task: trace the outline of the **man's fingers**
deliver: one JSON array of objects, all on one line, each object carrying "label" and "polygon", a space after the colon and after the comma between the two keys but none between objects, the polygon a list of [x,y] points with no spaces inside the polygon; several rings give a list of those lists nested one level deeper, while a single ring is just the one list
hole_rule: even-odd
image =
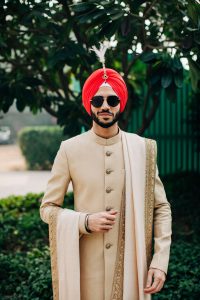
[{"label": "man's fingers", "polygon": [[115,215],[119,212],[115,210],[111,210],[110,212],[109,210],[109,214],[114,215]]},{"label": "man's fingers", "polygon": [[152,288],[147,291],[152,294],[157,293],[162,289],[164,282],[162,281],[158,281],[160,282],[153,287],[152,285]]},{"label": "man's fingers", "polygon": [[[147,293],[151,294],[159,292],[162,288],[164,284],[166,276],[164,276],[164,272],[158,269],[154,268],[150,268],[148,272],[148,275],[147,284],[144,290],[145,293]],[[152,276],[153,278],[153,283],[151,282],[150,286],[149,284],[149,279],[150,277],[152,282]]]},{"label": "man's fingers", "polygon": [[112,211],[108,212],[105,212],[103,216],[105,218],[109,220],[115,220],[116,218],[116,216],[118,212],[116,211]]},{"label": "man's fingers", "polygon": [[160,282],[160,280],[158,279],[154,279],[154,281],[152,285],[153,286],[151,286],[147,288],[145,288],[145,292],[152,293],[156,292],[156,288],[157,288]]},{"label": "man's fingers", "polygon": [[164,282],[162,281],[160,281],[159,285],[157,287],[156,292],[158,292],[163,288]]},{"label": "man's fingers", "polygon": [[150,287],[152,283],[153,275],[153,271],[151,270],[149,270],[147,280],[146,288]]},{"label": "man's fingers", "polygon": [[104,225],[100,228],[104,230],[109,230],[113,228],[113,226],[111,225]]},{"label": "man's fingers", "polygon": [[102,218],[101,225],[114,225],[115,223],[115,221],[113,220],[109,220],[104,218],[103,220]]},{"label": "man's fingers", "polygon": [[150,287],[149,291],[151,292],[155,290],[158,286],[160,282],[161,281],[157,278],[155,278],[153,283],[152,287]]}]

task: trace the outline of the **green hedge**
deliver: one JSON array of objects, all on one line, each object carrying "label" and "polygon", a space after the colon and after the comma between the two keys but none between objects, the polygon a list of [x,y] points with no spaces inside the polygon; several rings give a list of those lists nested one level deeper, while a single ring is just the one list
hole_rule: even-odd
[{"label": "green hedge", "polygon": [[[41,300],[52,299],[51,274],[48,241],[48,226],[41,221],[39,214],[39,205],[43,194],[28,194],[25,196],[10,197],[0,200],[0,246],[1,248],[0,261],[1,270],[0,275],[0,299],[5,300],[9,299],[22,300]],[[182,173],[165,178],[164,182],[166,189],[168,198],[171,202],[173,215],[173,240],[171,250],[169,269],[165,286],[161,293],[153,296],[153,300],[174,300],[178,299],[185,300],[200,300],[200,286],[199,282],[200,266],[200,237],[199,233],[200,223],[199,217],[200,207],[199,201],[200,195],[200,191],[198,183],[200,178],[199,174],[192,174]],[[73,194],[70,193],[65,197],[64,206],[73,209]]]},{"label": "green hedge", "polygon": [[180,240],[177,240],[172,243],[171,251],[169,268],[166,282],[164,287],[162,291],[153,297],[154,300],[178,300],[176,299],[185,300],[200,300],[200,285],[199,281],[200,267],[200,246],[199,242],[195,241],[191,243]]},{"label": "green hedge", "polygon": [[[3,300],[11,299],[20,300],[47,300],[52,299],[51,276],[48,233],[48,225],[41,221],[39,214],[39,208],[43,194],[32,194],[30,193],[25,196],[12,196],[0,200],[0,250],[0,265],[1,269],[0,276],[0,299]],[[65,198],[63,207],[67,207],[73,210],[73,193],[68,193]]]},{"label": "green hedge", "polygon": [[27,164],[28,169],[35,170],[50,170],[57,152],[60,145],[61,141],[67,138],[66,135],[64,138],[61,127],[55,126],[34,126],[32,127],[26,127],[21,130],[18,135],[19,144],[22,152],[25,157]]}]

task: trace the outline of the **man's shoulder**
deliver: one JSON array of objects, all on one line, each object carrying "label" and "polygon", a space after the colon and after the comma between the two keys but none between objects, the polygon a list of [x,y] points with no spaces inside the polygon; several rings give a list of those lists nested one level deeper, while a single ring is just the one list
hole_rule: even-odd
[{"label": "man's shoulder", "polygon": [[62,146],[65,148],[71,147],[75,146],[73,147],[79,146],[80,148],[81,144],[81,143],[85,143],[85,142],[87,139],[88,135],[88,131],[85,132],[70,138],[63,141],[62,142]]},{"label": "man's shoulder", "polygon": [[135,139],[143,141],[147,140],[152,141],[153,139],[141,136],[138,134],[130,132],[123,131],[126,135],[128,138]]},{"label": "man's shoulder", "polygon": [[139,142],[147,144],[147,143],[151,144],[155,146],[156,144],[156,140],[153,139],[148,137],[143,137],[138,134],[130,132],[127,132],[123,131],[125,134],[127,138],[127,139],[132,140],[133,140],[139,143]]}]

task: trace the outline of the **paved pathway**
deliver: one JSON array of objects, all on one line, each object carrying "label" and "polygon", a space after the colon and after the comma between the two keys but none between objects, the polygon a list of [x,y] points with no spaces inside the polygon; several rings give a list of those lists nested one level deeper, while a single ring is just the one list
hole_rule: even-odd
[{"label": "paved pathway", "polygon": [[10,144],[12,145],[0,145],[0,172],[5,171],[25,171],[26,169],[26,165],[25,158],[24,158],[18,145],[14,144]]},{"label": "paved pathway", "polygon": [[[43,192],[45,191],[48,180],[50,177],[50,171],[4,171],[0,172],[0,198],[6,197],[10,195],[24,195],[30,192],[34,193],[38,193]],[[68,188],[68,191],[72,191],[72,185],[71,182]]]}]

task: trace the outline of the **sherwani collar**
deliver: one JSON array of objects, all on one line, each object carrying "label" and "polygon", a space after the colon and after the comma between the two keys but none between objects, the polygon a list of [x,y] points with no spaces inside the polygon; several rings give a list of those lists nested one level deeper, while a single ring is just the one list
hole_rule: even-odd
[{"label": "sherwani collar", "polygon": [[95,142],[101,145],[106,146],[112,145],[117,143],[121,141],[122,135],[122,131],[118,126],[119,131],[118,131],[117,135],[114,136],[110,138],[104,138],[98,135],[94,132],[93,128],[91,128],[88,132],[90,136],[94,141]]}]

